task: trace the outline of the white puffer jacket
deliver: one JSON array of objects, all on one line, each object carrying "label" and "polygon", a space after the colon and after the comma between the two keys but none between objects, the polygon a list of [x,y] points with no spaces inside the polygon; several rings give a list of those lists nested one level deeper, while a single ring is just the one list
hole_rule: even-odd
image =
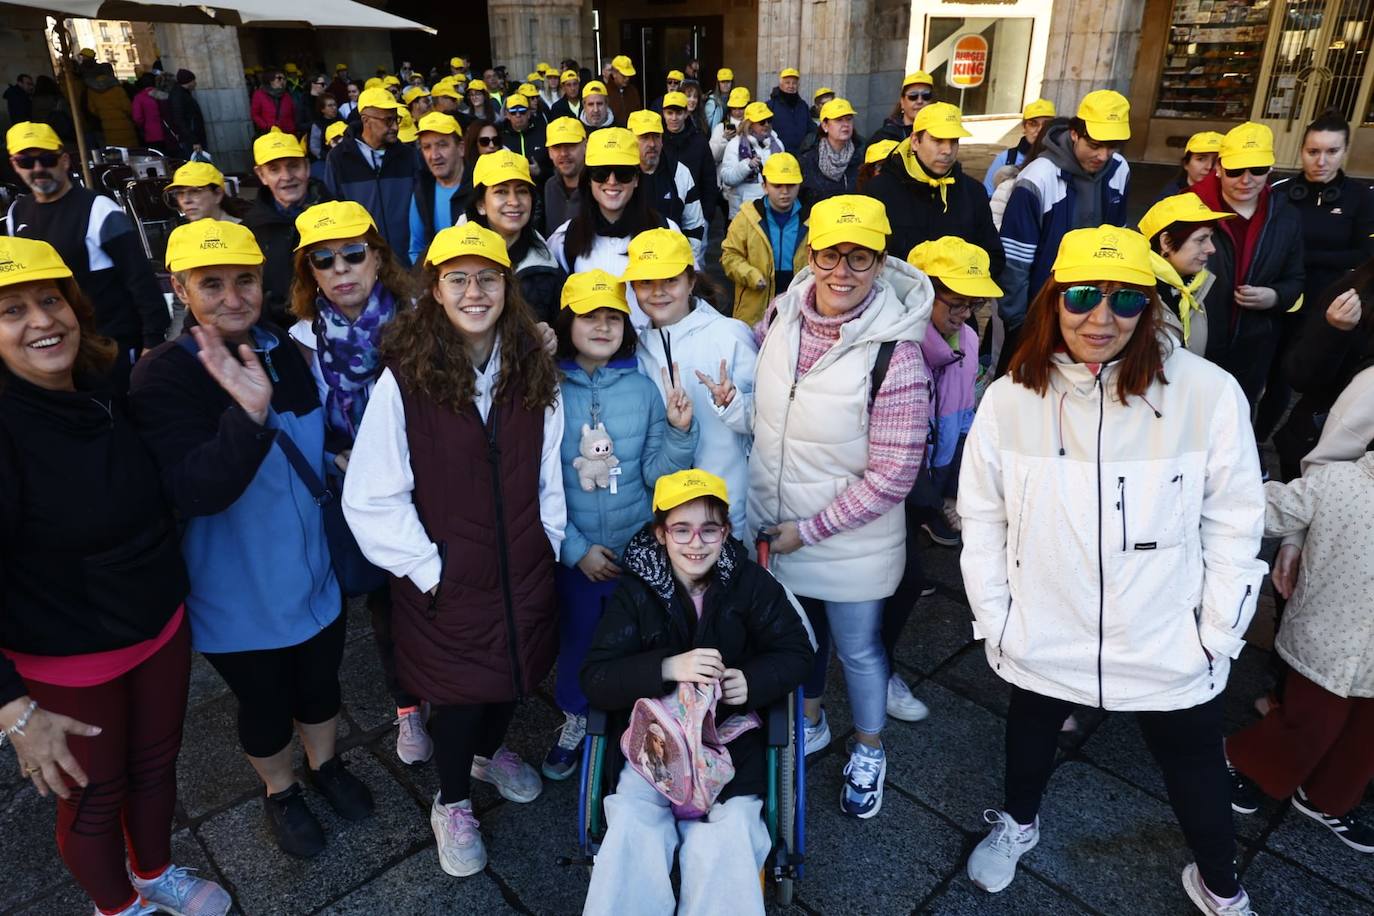
[{"label": "white puffer jacket", "polygon": [[[725,146],[719,170],[720,183],[729,204],[729,218],[733,219],[741,207],[764,196],[761,169],[774,152],[783,151],[784,147],[775,131],[771,131],[765,141],[761,142],[751,134],[746,136],[742,135],[729,142]],[[742,158],[740,154],[742,146],[748,149],[748,155]],[[751,166],[757,160],[757,170]]]},{"label": "white puffer jacket", "polygon": [[[601,269],[618,278],[624,273],[628,265],[628,247],[632,237],[595,236],[589,253],[577,256],[571,264],[566,257],[565,242],[572,220],[570,219],[557,228],[548,239],[548,248],[560,268],[569,274]],[[638,303],[631,284],[626,283],[626,296],[631,312],[631,324],[639,332],[650,325],[650,320]],[[676,222],[665,218],[668,228],[675,231],[682,231]]]},{"label": "white puffer jacket", "polygon": [[1102,367],[1101,375],[1063,355],[1056,357],[1045,397],[1003,376],[986,391],[965,446],[958,501],[963,540],[962,573],[973,614],[975,638],[985,638],[988,660],[1003,680],[1039,694],[1114,711],[1182,709],[1203,703],[1221,692],[1253,614],[1266,565],[1258,559],[1266,506],[1245,395],[1228,373],[1195,355],[1165,342],[1167,386],[1154,381],[1145,394],[1122,404],[1116,394],[1117,363]]}]

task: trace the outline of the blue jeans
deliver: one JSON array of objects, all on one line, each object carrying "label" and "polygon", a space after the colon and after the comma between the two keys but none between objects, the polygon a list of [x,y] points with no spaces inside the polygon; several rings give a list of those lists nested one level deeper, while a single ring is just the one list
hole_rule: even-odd
[{"label": "blue jeans", "polygon": [[555,568],[555,585],[559,606],[559,652],[557,660],[555,699],[560,709],[568,713],[583,715],[587,712],[588,702],[580,687],[580,669],[607,602],[618,586],[618,579],[602,583],[592,582],[578,569],[559,565]]},{"label": "blue jeans", "polygon": [[880,733],[886,721],[886,686],[889,674],[888,660],[882,644],[882,625],[884,601],[846,602],[823,601],[798,596],[816,632],[817,650],[811,675],[803,686],[806,699],[819,699],[823,696],[832,639],[844,672],[855,728],[866,733]]}]

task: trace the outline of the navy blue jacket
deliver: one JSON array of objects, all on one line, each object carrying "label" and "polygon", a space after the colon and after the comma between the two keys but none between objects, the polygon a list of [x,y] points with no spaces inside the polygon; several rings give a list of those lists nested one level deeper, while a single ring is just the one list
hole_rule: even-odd
[{"label": "navy blue jacket", "polygon": [[358,146],[356,128],[349,128],[344,137],[330,152],[326,160],[325,185],[335,199],[359,202],[372,216],[379,230],[402,265],[409,266],[409,209],[417,178],[425,167],[412,145],[396,142],[385,150],[380,169],[375,169],[364,157]]}]

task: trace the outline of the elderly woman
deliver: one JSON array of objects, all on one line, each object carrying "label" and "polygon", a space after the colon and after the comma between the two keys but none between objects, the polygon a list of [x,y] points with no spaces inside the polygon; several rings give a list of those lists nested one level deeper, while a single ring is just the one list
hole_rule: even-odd
[{"label": "elderly woman", "polygon": [[1152,265],[1156,279],[1156,290],[1163,305],[1161,317],[1175,339],[1190,351],[1200,356],[1206,352],[1208,329],[1204,303],[1214,279],[1206,267],[1208,260],[1216,251],[1212,236],[1219,220],[1234,218],[1235,214],[1215,211],[1205,205],[1198,196],[1189,192],[1162,199],[1151,208],[1139,222],[1139,231],[1150,241]]},{"label": "elderly woman", "polygon": [[855,111],[847,99],[833,98],[821,107],[819,121],[820,142],[799,156],[803,177],[801,196],[803,204],[808,207],[828,197],[855,192],[860,169],[864,161],[864,143],[854,138],[854,121]]},{"label": "elderly woman", "polygon": [[[211,219],[234,223],[242,222],[241,216],[247,209],[247,205],[226,196],[224,176],[213,164],[199,162],[189,162],[177,169],[163,193],[187,221]],[[232,207],[237,215],[229,212]]]},{"label": "elderly woman", "polygon": [[1137,232],[1106,225],[1066,233],[1046,284],[1032,304],[1008,374],[988,387],[965,445],[958,504],[965,547],[961,561],[976,631],[997,674],[1013,686],[1006,726],[1005,800],[1001,809],[985,812],[992,829],[971,855],[966,868],[973,883],[993,893],[1014,880],[1017,861],[1039,841],[1038,812],[1056,755],[1057,734],[1074,704],[1135,713],[1195,860],[1181,876],[1189,898],[1204,914],[1238,916],[1252,912],[1237,879],[1229,778],[1222,749],[1222,694],[1255,607],[1265,566],[1257,557],[1266,511],[1248,407],[1241,389],[1225,371],[1177,345],[1164,333],[1147,240]]},{"label": "elderly woman", "polygon": [[325,419],[307,362],[281,331],[261,323],[263,254],[245,226],[203,219],[176,228],[168,239],[167,262],[174,290],[198,323],[178,340],[165,343],[138,363],[130,394],[133,417],[160,466],[164,486],[186,524],[182,544],[190,576],[189,612],[192,644],[220,674],[237,698],[239,742],[266,789],[262,800],[268,828],[282,851],[301,858],[317,855],[326,845],[322,828],[308,808],[292,767],[292,735],[299,732],[308,764],[307,780],[343,819],[360,820],[370,815],[374,803],[367,787],[346,770],[335,746],[340,700],[338,673],[345,637],[345,619],[320,509],[297,465],[307,463],[317,479],[325,473]]},{"label": "elderly woman", "polygon": [[231,902],[225,890],[172,864],[171,827],[176,799],[175,768],[187,698],[191,643],[182,603],[188,592],[186,569],[177,546],[174,522],[153,459],[127,419],[123,398],[113,394],[103,378],[115,355],[115,343],[95,334],[93,312],[65,264],[46,241],[0,237],[0,256],[9,268],[0,278],[0,743],[13,742],[22,774],[42,795],[57,794],[57,848],[69,871],[100,913],[137,914],[147,904],[170,911],[225,914]]}]

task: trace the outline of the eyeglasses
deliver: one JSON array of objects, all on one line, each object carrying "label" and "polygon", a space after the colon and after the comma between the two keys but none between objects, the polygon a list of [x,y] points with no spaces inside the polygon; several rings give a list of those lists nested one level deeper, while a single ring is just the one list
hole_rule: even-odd
[{"label": "eyeglasses", "polygon": [[1248,172],[1250,175],[1262,178],[1267,176],[1271,172],[1272,166],[1255,166],[1255,167],[1231,169],[1227,168],[1223,170],[1228,177],[1233,178],[1237,178]]},{"label": "eyeglasses", "polygon": [[38,165],[47,168],[56,167],[60,161],[62,154],[57,152],[45,151],[34,155],[18,154],[11,157],[13,164],[19,168],[26,169],[31,169]]},{"label": "eyeglasses", "polygon": [[474,278],[480,291],[488,294],[500,291],[506,277],[501,271],[493,269],[485,269],[473,274],[461,272],[452,272],[441,277],[440,281],[445,284],[452,293],[458,296],[464,295],[469,287],[469,281]]},{"label": "eyeglasses", "polygon": [[951,316],[958,315],[970,316],[985,299],[968,299],[964,298],[956,299],[937,294],[935,298],[946,306]]},{"label": "eyeglasses", "polygon": [[1107,296],[1099,286],[1085,285],[1078,285],[1067,288],[1062,294],[1064,306],[1072,314],[1086,314],[1094,310],[1105,296],[1111,310],[1117,317],[1129,319],[1140,315],[1150,300],[1146,292],[1129,288],[1121,288]]},{"label": "eyeglasses", "polygon": [[933,99],[934,95],[933,90],[917,90],[905,93],[906,100],[911,102],[922,101],[929,101]]},{"label": "eyeglasses", "polygon": [[337,258],[342,258],[347,265],[359,265],[365,261],[369,247],[366,243],[359,242],[345,245],[337,249],[323,248],[316,249],[309,252],[308,257],[311,266],[317,270],[327,270],[333,267]]},{"label": "eyeglasses", "polygon": [[489,137],[479,136],[477,139],[477,144],[482,147],[499,147],[501,142],[499,137]]},{"label": "eyeglasses", "polygon": [[751,122],[757,126],[760,126],[766,129],[770,129],[773,122],[771,118],[764,120]]},{"label": "eyeglasses", "polygon": [[837,268],[842,259],[846,262],[851,270],[862,273],[872,269],[878,256],[873,250],[857,247],[842,255],[837,249],[828,248],[812,252],[812,257],[818,267],[825,270],[832,270]]},{"label": "eyeglasses", "polygon": [[698,527],[685,524],[669,526],[667,532],[676,545],[688,545],[698,536],[703,544],[715,544],[720,542],[724,535],[724,527],[717,524],[708,524]]},{"label": "eyeglasses", "polygon": [[640,171],[636,166],[622,165],[615,166],[593,166],[588,168],[588,173],[591,181],[600,184],[607,183],[612,175],[616,180],[619,184],[627,184],[634,180]]},{"label": "eyeglasses", "polygon": [[318,86],[326,86],[327,84],[323,79],[313,81],[313,85]]}]

